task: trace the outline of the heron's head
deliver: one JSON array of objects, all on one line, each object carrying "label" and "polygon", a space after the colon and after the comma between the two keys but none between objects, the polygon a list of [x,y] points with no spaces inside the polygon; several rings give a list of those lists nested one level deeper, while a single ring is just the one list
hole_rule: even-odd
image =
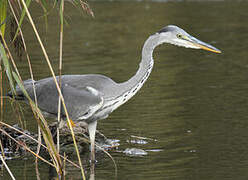
[{"label": "heron's head", "polygon": [[188,48],[201,49],[208,50],[206,51],[211,51],[216,53],[220,53],[222,52],[218,49],[214,47],[209,44],[203,42],[190,35],[182,29],[174,25],[168,25],[156,33],[156,35],[159,35],[159,39],[160,43],[168,43]]}]

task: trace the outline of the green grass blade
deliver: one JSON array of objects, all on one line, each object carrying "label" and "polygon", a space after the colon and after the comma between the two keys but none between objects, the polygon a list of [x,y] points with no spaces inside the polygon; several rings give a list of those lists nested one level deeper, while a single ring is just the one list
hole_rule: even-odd
[{"label": "green grass blade", "polygon": [[[23,21],[26,14],[26,12],[25,8],[23,8],[21,16],[19,23],[19,25],[16,32],[14,37],[13,40],[13,42],[16,38],[18,34],[21,27]],[[25,1],[27,8],[28,8],[31,2],[31,0],[26,0],[26,3]]]},{"label": "green grass blade", "polygon": [[3,38],[5,33],[6,22],[5,24],[7,13],[7,0],[1,0],[0,3],[0,24],[1,24],[0,28]]},{"label": "green grass blade", "polygon": [[41,4],[42,5],[44,9],[46,9],[47,12],[47,2],[44,0],[40,0]]},{"label": "green grass blade", "polygon": [[61,30],[63,33],[63,22],[64,16],[63,15],[64,11],[64,7],[63,2],[60,4],[60,8],[59,12],[60,16]]},{"label": "green grass blade", "polygon": [[40,0],[40,3],[44,13],[43,12],[44,19],[46,30],[47,32],[48,26],[48,10],[49,12],[48,7],[46,0]]},{"label": "green grass blade", "polygon": [[3,61],[4,67],[6,71],[7,77],[8,77],[11,88],[12,91],[15,92],[13,77],[12,78],[11,70],[8,58],[7,57],[5,49],[2,43],[0,43],[0,54]]}]

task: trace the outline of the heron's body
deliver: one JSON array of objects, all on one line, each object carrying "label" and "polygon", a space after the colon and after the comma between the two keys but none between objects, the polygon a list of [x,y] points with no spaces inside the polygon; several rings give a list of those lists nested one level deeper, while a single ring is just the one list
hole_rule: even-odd
[{"label": "heron's body", "polygon": [[[146,81],[144,80],[137,85],[133,87],[127,88],[125,83],[116,83],[111,79],[103,75],[91,74],[86,75],[63,75],[61,79],[61,89],[66,105],[69,115],[70,119],[74,121],[78,121],[82,120],[88,123],[99,119],[103,119],[107,118],[109,114],[132,97],[144,83]],[[52,77],[47,78],[43,79],[34,82],[36,90],[37,101],[40,109],[44,111],[49,114],[57,116],[58,110],[58,97],[59,97],[56,86]],[[33,100],[35,99],[32,85],[32,81],[28,80],[24,82],[26,90],[30,96]],[[63,109],[61,113],[62,119],[65,115]],[[21,93],[21,91],[17,91]]]},{"label": "heron's body", "polygon": [[[61,90],[70,118],[75,121],[85,121],[89,126],[89,131],[93,152],[94,150],[94,144],[96,124],[97,120],[107,118],[109,114],[134,96],[143,85],[149,76],[152,70],[154,62],[152,57],[153,51],[157,46],[163,43],[168,43],[189,48],[203,49],[219,53],[220,51],[212,46],[203,42],[202,42],[191,36],[183,30],[175,26],[171,25],[164,28],[158,32],[150,36],[145,43],[142,50],[142,58],[138,70],[134,76],[127,81],[121,83],[117,83],[105,76],[96,74],[82,75],[63,75],[62,77]],[[59,98],[57,89],[54,82],[53,78],[47,78],[34,82],[37,98],[39,108],[47,113],[57,115],[58,111],[58,100]],[[30,96],[34,101],[35,97],[33,91],[33,84],[31,80],[24,81],[24,86]],[[17,86],[17,97],[21,97],[22,99],[26,99],[21,91]],[[61,112],[62,117],[65,116],[63,108]],[[92,152],[92,160],[94,156]]]},{"label": "heron's body", "polygon": [[[63,75],[61,79],[61,91],[64,98],[68,113],[71,120],[78,121],[82,120],[89,124],[89,123],[100,119],[104,119],[108,117],[108,115],[135,95],[145,82],[150,75],[154,62],[153,63],[152,53],[157,43],[154,42],[155,38],[150,38],[150,41],[147,41],[146,46],[146,50],[142,52],[144,57],[141,62],[139,69],[135,75],[127,81],[122,83],[117,83],[110,78],[103,75],[98,74],[76,75]],[[59,96],[53,77],[43,79],[34,82],[38,105],[40,109],[49,114],[56,115],[57,117],[58,107],[58,100]],[[32,99],[36,100],[33,92],[33,84],[31,80],[24,81],[24,87]],[[23,95],[22,91],[18,88],[17,95]],[[61,116],[65,116],[63,109]]]}]

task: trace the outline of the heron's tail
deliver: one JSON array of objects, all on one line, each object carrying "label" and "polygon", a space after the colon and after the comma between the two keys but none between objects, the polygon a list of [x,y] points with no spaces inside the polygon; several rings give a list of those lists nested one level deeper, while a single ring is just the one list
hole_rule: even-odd
[{"label": "heron's tail", "polygon": [[16,95],[15,93],[14,95],[12,91],[10,91],[7,93],[7,97],[8,96],[11,98],[18,100],[24,100],[25,98],[24,94],[21,92],[16,91]]},{"label": "heron's tail", "polygon": [[[15,93],[12,92],[14,91],[9,91],[7,94],[7,96],[10,96],[8,97],[13,98],[17,100],[25,100],[25,96],[19,86],[17,84],[15,91]],[[25,89],[26,89],[31,85],[32,87],[32,80],[30,79],[28,80],[27,80],[23,82]]]}]

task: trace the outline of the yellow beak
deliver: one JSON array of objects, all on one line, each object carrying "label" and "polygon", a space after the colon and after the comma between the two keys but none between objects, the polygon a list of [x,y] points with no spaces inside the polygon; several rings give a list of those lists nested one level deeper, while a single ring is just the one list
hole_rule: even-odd
[{"label": "yellow beak", "polygon": [[199,40],[198,39],[191,36],[188,36],[183,38],[188,41],[198,48],[209,51],[216,53],[221,53],[221,50],[220,50],[209,44]]}]

